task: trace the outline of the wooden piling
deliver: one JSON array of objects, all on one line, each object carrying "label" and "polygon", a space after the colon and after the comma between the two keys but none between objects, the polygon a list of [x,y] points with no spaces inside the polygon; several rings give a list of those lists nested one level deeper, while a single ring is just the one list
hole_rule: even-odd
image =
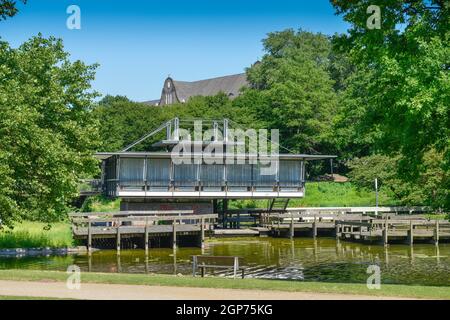
[{"label": "wooden piling", "polygon": [[386,217],[383,228],[383,243],[386,247],[388,244],[388,227],[387,214]]},{"label": "wooden piling", "polygon": [[116,247],[117,253],[120,253],[121,242],[120,227],[120,220],[118,220],[117,223],[117,227],[116,232],[117,230],[116,239]]},{"label": "wooden piling", "polygon": [[291,212],[290,230],[290,238],[293,239],[294,237],[294,220]]},{"label": "wooden piling", "polygon": [[339,240],[339,225],[338,221],[335,220],[335,232],[336,240]]},{"label": "wooden piling", "polygon": [[203,217],[201,220],[200,233],[200,248],[204,249],[204,233],[205,235],[204,225],[205,221]]},{"label": "wooden piling", "polygon": [[312,227],[312,233],[314,240],[317,236],[317,229],[316,216],[314,216],[314,219]]},{"label": "wooden piling", "polygon": [[177,243],[176,228],[176,220],[174,220],[173,223],[173,228],[172,233],[173,231],[173,236],[172,241],[173,249],[176,249],[177,244],[176,241]]},{"label": "wooden piling", "polygon": [[413,233],[414,226],[412,220],[410,220],[409,230],[408,231],[407,236],[407,240],[409,245],[413,245],[414,239],[414,231]]},{"label": "wooden piling", "polygon": [[436,223],[434,233],[434,239],[435,245],[438,245],[439,243],[439,220],[436,220]]},{"label": "wooden piling", "polygon": [[146,253],[148,253],[149,244],[149,240],[148,225],[148,218],[146,218],[145,223],[145,229],[144,244]]},{"label": "wooden piling", "polygon": [[89,220],[88,225],[88,238],[87,245],[88,253],[91,253],[92,249],[92,236],[91,223]]}]

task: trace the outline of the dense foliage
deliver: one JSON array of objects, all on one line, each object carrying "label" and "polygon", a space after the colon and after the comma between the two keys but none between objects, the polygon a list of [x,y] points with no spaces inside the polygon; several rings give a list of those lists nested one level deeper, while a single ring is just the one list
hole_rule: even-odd
[{"label": "dense foliage", "polygon": [[[450,160],[450,83],[449,73],[450,65],[450,7],[446,1],[398,0],[356,2],[340,0],[333,0],[337,13],[342,14],[345,20],[351,24],[349,32],[336,38],[336,48],[347,53],[351,62],[355,67],[355,71],[349,79],[349,85],[342,99],[343,110],[337,121],[337,135],[348,156],[362,156],[381,153],[391,157],[390,162],[395,164],[393,172],[405,191],[403,197],[406,201],[412,198],[442,207],[450,207],[448,191],[450,184],[449,178]],[[380,5],[381,11],[381,22],[380,29],[371,29],[367,27],[367,7],[374,4]],[[428,174],[432,167],[434,175]],[[367,172],[374,169],[366,166]],[[369,163],[375,158],[368,158]]]},{"label": "dense foliage", "polygon": [[53,38],[46,39],[40,36],[36,36],[15,49],[5,42],[0,42],[0,217],[2,224],[10,225],[12,221],[24,218],[45,221],[53,221],[63,217],[69,202],[77,193],[77,184],[80,177],[94,174],[98,167],[97,162],[92,155],[97,146],[98,140],[97,123],[91,112],[95,95],[90,89],[90,83],[94,76],[95,66],[88,66],[79,61],[71,62],[63,48],[62,42]]},{"label": "dense foliage", "polygon": [[[17,6],[17,2],[13,0],[0,0],[0,21],[4,20],[8,17],[12,17],[17,14],[18,11]],[[20,0],[24,3],[26,3],[26,0]]]}]

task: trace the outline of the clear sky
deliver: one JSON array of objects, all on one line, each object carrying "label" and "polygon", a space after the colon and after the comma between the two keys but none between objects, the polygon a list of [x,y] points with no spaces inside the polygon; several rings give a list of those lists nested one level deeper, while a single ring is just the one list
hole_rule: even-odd
[{"label": "clear sky", "polygon": [[[26,5],[19,3],[19,14],[0,23],[0,37],[15,47],[40,31],[45,36],[53,35],[63,39],[67,51],[71,53],[71,59],[80,59],[88,63],[100,63],[93,87],[102,94],[125,95],[134,100],[141,101],[159,99],[164,79],[169,75],[178,80],[191,81],[243,72],[245,68],[263,56],[261,41],[268,32],[292,28],[329,34],[346,32],[347,26],[340,17],[336,16],[329,0],[170,0],[149,1],[139,0],[28,0]],[[67,7],[74,4],[81,8],[81,30],[69,30],[66,26],[66,21],[69,16],[66,12]]]}]

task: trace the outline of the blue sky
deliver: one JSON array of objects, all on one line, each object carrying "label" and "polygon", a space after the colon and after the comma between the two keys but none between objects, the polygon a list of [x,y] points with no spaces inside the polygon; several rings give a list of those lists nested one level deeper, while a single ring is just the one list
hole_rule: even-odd
[{"label": "blue sky", "polygon": [[[134,100],[141,101],[159,98],[164,79],[169,75],[178,80],[190,81],[243,72],[245,68],[263,56],[261,41],[268,32],[291,28],[331,34],[346,32],[347,26],[340,17],[334,15],[334,11],[328,0],[184,0],[155,1],[133,0],[124,1],[112,0],[28,0],[26,5],[19,4],[20,14],[0,23],[0,37],[15,47],[40,31],[45,36],[53,35],[63,39],[67,51],[71,53],[71,59],[80,59],[88,63],[100,63],[93,87],[102,94],[125,95]],[[73,3],[81,8],[81,30],[69,30],[66,26],[67,15],[66,10]]]}]

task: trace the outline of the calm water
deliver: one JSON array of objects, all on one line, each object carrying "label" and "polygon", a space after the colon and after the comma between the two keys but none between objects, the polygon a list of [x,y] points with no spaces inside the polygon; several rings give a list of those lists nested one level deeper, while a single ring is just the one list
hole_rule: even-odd
[{"label": "calm water", "polygon": [[[82,271],[103,272],[191,274],[191,255],[199,254],[216,255],[236,255],[244,258],[244,265],[248,266],[247,277],[260,278],[339,282],[356,282],[365,283],[367,278],[366,269],[371,264],[378,264],[381,269],[382,283],[394,283],[450,286],[450,244],[440,244],[438,248],[428,244],[417,244],[412,247],[405,245],[390,245],[387,250],[383,246],[341,242],[337,243],[334,239],[320,238],[316,241],[312,239],[296,239],[292,241],[288,239],[258,238],[241,240],[233,239],[215,240],[207,243],[203,252],[197,248],[178,248],[175,253],[172,249],[150,249],[147,258],[143,250],[122,250],[120,256],[111,250],[95,252],[90,258],[86,255],[55,256],[43,257],[0,257],[0,269],[18,268],[23,269],[66,270],[69,265],[78,265]],[[229,276],[226,272],[219,276]]]}]

